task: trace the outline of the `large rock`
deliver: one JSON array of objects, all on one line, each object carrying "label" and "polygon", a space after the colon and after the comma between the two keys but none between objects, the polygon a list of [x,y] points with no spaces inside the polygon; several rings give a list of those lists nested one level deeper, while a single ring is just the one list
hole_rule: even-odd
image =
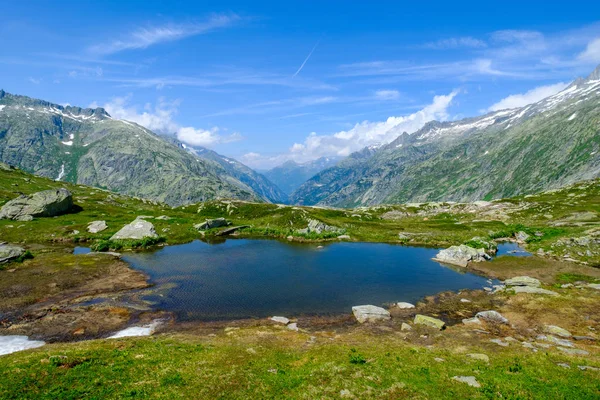
[{"label": "large rock", "polygon": [[352,311],[355,317],[359,323],[372,322],[379,321],[388,320],[392,317],[389,312],[383,308],[371,305],[352,306]]},{"label": "large rock", "polygon": [[320,234],[327,232],[343,233],[345,230],[332,226],[328,225],[320,221],[314,219],[310,219],[308,223],[308,227],[297,231],[298,233],[303,234],[313,233]]},{"label": "large rock", "polygon": [[30,220],[36,217],[51,217],[66,213],[72,208],[73,204],[72,194],[67,190],[63,188],[55,190],[48,190],[35,193],[31,195],[22,195],[6,203],[0,210],[0,219],[8,219],[24,221]]},{"label": "large rock", "polygon": [[158,237],[155,231],[153,224],[149,222],[142,219],[136,219],[131,223],[125,226],[111,237],[111,240],[137,240],[142,239],[148,237],[154,238]]},{"label": "large rock", "polygon": [[98,233],[103,231],[108,228],[108,227],[105,221],[94,221],[90,223],[89,224],[87,228],[87,229],[89,233]]},{"label": "large rock", "polygon": [[445,322],[441,320],[431,317],[419,314],[417,314],[414,320],[414,324],[426,325],[427,326],[435,328],[441,330],[445,328]]},{"label": "large rock", "polygon": [[485,320],[489,322],[493,322],[497,323],[508,324],[508,319],[507,319],[499,313],[497,311],[489,310],[490,311],[486,311],[478,312],[475,317],[481,319]]},{"label": "large rock", "polygon": [[466,245],[461,245],[459,246],[453,246],[447,249],[442,250],[435,256],[434,260],[439,262],[466,267],[470,261],[479,262],[489,260],[490,256],[482,249],[475,249]]},{"label": "large rock", "polygon": [[452,379],[459,382],[464,383],[472,387],[476,387],[477,388],[481,387],[481,385],[476,379],[474,376],[453,376]]},{"label": "large rock", "polygon": [[25,250],[22,248],[17,246],[6,244],[0,244],[0,264],[5,262],[19,257],[25,253]]},{"label": "large rock", "polygon": [[515,238],[518,243],[525,243],[526,241],[526,240],[531,236],[523,231],[520,231],[515,234]]},{"label": "large rock", "polygon": [[537,287],[523,286],[517,286],[510,288],[516,293],[540,294],[555,296],[560,295],[556,292],[541,288]]},{"label": "large rock", "polygon": [[517,277],[511,278],[506,280],[505,283],[506,286],[522,286],[539,287],[541,286],[541,282],[537,279],[527,276],[519,276]]},{"label": "large rock", "polygon": [[571,333],[565,329],[558,326],[553,325],[549,325],[544,328],[545,332],[550,334],[553,335],[559,336],[564,338],[568,338],[573,337]]},{"label": "large rock", "polygon": [[194,228],[198,230],[205,230],[222,227],[230,225],[229,224],[229,222],[224,218],[217,218],[215,219],[208,219],[204,222],[199,224],[194,225]]}]

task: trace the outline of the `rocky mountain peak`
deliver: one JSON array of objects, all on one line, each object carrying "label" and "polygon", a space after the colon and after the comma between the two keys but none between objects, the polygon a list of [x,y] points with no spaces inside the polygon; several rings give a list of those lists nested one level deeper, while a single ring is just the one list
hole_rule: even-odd
[{"label": "rocky mountain peak", "polygon": [[594,71],[589,75],[587,79],[588,81],[593,80],[600,80],[600,65],[598,65]]}]

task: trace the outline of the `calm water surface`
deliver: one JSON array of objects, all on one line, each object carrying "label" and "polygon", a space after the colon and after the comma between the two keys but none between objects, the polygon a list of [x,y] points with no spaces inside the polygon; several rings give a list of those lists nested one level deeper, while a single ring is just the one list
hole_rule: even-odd
[{"label": "calm water surface", "polygon": [[368,304],[378,305],[400,301],[414,302],[425,296],[448,290],[483,288],[486,284],[485,278],[441,265],[431,260],[439,250],[374,243],[336,243],[323,246],[291,244],[272,240],[243,240],[239,239],[211,245],[197,240],[188,244],[167,247],[151,253],[128,254],[122,258],[134,267],[147,273],[155,284],[176,284],[173,288],[161,295],[151,296],[147,299],[155,301],[158,308],[175,312],[180,320],[206,320],[283,315],[289,316],[348,313],[353,305]]}]

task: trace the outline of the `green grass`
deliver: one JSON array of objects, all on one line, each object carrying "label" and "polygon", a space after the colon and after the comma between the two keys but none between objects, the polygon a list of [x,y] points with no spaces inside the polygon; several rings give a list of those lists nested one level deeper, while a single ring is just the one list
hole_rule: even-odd
[{"label": "green grass", "polygon": [[[211,340],[195,337],[160,337],[111,341],[94,341],[68,345],[53,345],[0,358],[0,397],[4,399],[147,398],[172,399],[183,398],[222,399],[288,399],[339,398],[342,389],[361,399],[379,398],[390,399],[404,398],[437,399],[471,398],[480,399],[596,399],[600,393],[600,383],[594,372],[580,372],[575,365],[582,363],[557,354],[513,352],[501,349],[490,354],[491,364],[470,360],[463,354],[436,347],[428,349],[407,344],[393,335],[351,337],[348,341],[332,342],[328,340],[309,346],[302,344],[307,338],[304,334],[272,333],[261,339],[229,339],[222,336]],[[452,376],[475,376],[483,387],[475,388],[453,381]],[[570,362],[573,368],[563,369],[557,362]],[[444,362],[437,362],[433,358],[442,358]]]}]

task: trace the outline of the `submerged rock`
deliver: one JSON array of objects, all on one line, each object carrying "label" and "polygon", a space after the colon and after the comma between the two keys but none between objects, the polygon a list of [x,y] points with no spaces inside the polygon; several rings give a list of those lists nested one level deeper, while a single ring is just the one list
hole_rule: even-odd
[{"label": "submerged rock", "polygon": [[73,204],[72,194],[67,190],[63,188],[55,190],[48,190],[35,193],[31,195],[22,195],[6,203],[0,210],[0,219],[9,219],[23,221],[27,221],[31,220],[35,217],[51,217],[63,214],[67,212],[72,208]]},{"label": "submerged rock", "polygon": [[230,224],[225,218],[218,218],[214,219],[208,219],[204,222],[199,224],[194,225],[194,228],[198,230],[205,230],[222,227],[227,226]]},{"label": "submerged rock", "polygon": [[527,276],[519,276],[517,277],[511,278],[506,280],[505,283],[506,286],[522,286],[539,287],[541,286],[541,282],[537,279]]},{"label": "submerged rock", "polygon": [[0,244],[0,264],[5,262],[19,257],[25,253],[25,249],[21,248],[22,247],[6,244]]},{"label": "submerged rock", "polygon": [[137,240],[142,239],[148,237],[154,238],[158,237],[155,231],[153,224],[149,222],[142,219],[137,219],[125,226],[111,237],[111,240]]},{"label": "submerged rock", "polygon": [[489,260],[490,256],[482,249],[475,249],[466,245],[461,245],[459,246],[453,246],[447,249],[442,250],[435,256],[434,260],[439,262],[466,267],[470,261],[479,262]]},{"label": "submerged rock", "polygon": [[432,317],[419,314],[417,314],[414,320],[414,324],[419,324],[424,325],[435,328],[441,330],[445,329],[445,322],[441,320]]},{"label": "submerged rock", "polygon": [[383,308],[371,305],[352,306],[352,311],[355,317],[359,323],[372,322],[390,320],[391,316],[389,312]]},{"label": "submerged rock", "polygon": [[108,227],[105,221],[94,221],[90,223],[89,222],[87,229],[89,233],[98,233],[103,231],[108,228]]}]

